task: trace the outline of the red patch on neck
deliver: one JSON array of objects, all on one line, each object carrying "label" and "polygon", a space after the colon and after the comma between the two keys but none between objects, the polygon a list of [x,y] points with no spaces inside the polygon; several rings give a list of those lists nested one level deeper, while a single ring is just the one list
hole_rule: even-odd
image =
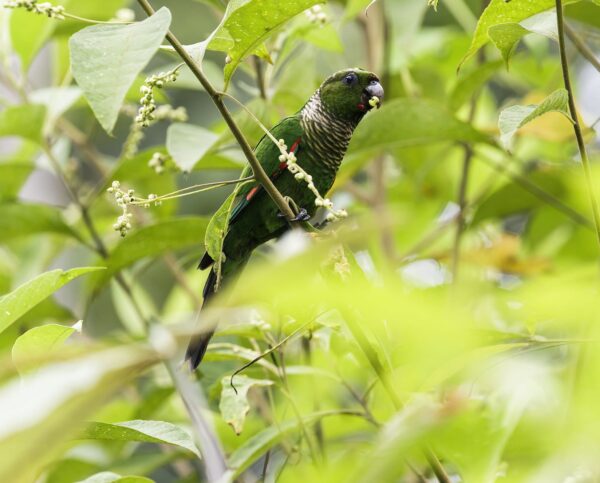
[{"label": "red patch on neck", "polygon": [[359,103],[357,106],[359,110],[364,111],[365,109],[365,105],[363,103]]}]

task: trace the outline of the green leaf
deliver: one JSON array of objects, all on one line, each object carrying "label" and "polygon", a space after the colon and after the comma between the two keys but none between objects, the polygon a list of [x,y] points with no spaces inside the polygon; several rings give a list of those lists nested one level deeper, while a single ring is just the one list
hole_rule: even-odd
[{"label": "green leaf", "polygon": [[44,106],[33,104],[25,104],[7,107],[0,112],[0,137],[5,136],[19,136],[38,143],[41,142],[42,130],[44,122],[46,110]]},{"label": "green leaf", "polygon": [[8,327],[35,306],[64,285],[76,278],[82,275],[95,271],[104,269],[101,267],[82,267],[66,271],[58,270],[49,271],[22,285],[10,293],[3,296],[0,300],[0,333]]},{"label": "green leaf", "polygon": [[[308,426],[325,417],[343,415],[344,411],[323,411],[310,414],[303,417],[301,421],[296,419],[284,422],[268,428],[253,436],[237,448],[230,456],[227,463],[229,470],[227,476],[234,479],[255,462],[265,453],[284,439],[287,435],[300,429],[302,425]],[[353,413],[346,413],[346,415],[358,415]]]},{"label": "green leaf", "polygon": [[[489,35],[490,28],[500,24],[515,23],[517,24],[523,20],[541,12],[555,7],[555,0],[515,0],[508,2],[504,0],[491,0],[491,1],[480,17],[475,30],[470,47],[460,63],[459,67],[471,57],[483,46],[490,40]],[[579,0],[564,0],[563,4],[573,3]]]},{"label": "green leaf", "polygon": [[202,127],[184,123],[174,123],[169,126],[167,130],[166,141],[166,146],[169,153],[173,158],[174,162],[185,172],[189,172],[193,170],[194,166],[201,160],[219,138],[218,135]]},{"label": "green leaf", "polygon": [[29,97],[31,101],[46,107],[47,113],[43,131],[45,135],[50,133],[57,119],[69,109],[82,95],[81,89],[74,86],[66,86],[62,87],[51,87],[37,90],[32,92]]},{"label": "green leaf", "polygon": [[519,128],[548,112],[559,112],[573,122],[572,118],[570,117],[568,103],[568,92],[564,89],[558,89],[548,96],[539,105],[517,105],[506,108],[500,114],[498,123],[501,134],[501,141],[506,149],[510,148],[513,136]]},{"label": "green leaf", "polygon": [[0,391],[0,411],[2,423],[0,429],[0,452],[11,457],[0,459],[0,481],[23,482],[36,481],[40,471],[51,459],[64,450],[64,443],[80,429],[82,421],[88,418],[115,393],[144,370],[159,360],[155,353],[138,344],[93,351],[88,347],[84,350],[60,355],[60,360],[48,362],[44,366],[22,378],[15,373],[9,381],[5,379]]},{"label": "green leaf", "polygon": [[146,477],[140,476],[122,476],[116,473],[108,471],[97,473],[84,480],[81,480],[77,483],[154,483],[154,480]]},{"label": "green leaf", "polygon": [[143,258],[158,255],[170,251],[200,245],[208,225],[208,219],[201,217],[184,216],[147,226],[135,231],[120,242],[113,251],[106,262],[107,270],[100,275],[100,283],[105,283],[113,274]]},{"label": "green leaf", "polygon": [[168,30],[171,20],[170,10],[163,7],[150,17],[141,22],[128,25],[99,25],[88,27],[74,34],[70,39],[71,63],[73,74],[78,84],[82,89],[96,117],[104,129],[110,134],[116,122],[121,105],[129,88],[140,72],[155,54]]},{"label": "green leaf", "polygon": [[355,132],[349,147],[349,154],[356,154],[363,151],[386,148],[395,148],[422,145],[427,145],[438,142],[456,141],[487,142],[488,138],[468,124],[457,119],[442,106],[431,100],[402,98],[383,105],[381,109],[371,113],[364,119]]},{"label": "green leaf", "polygon": [[80,239],[78,234],[65,223],[60,210],[46,205],[9,203],[9,204],[0,205],[0,241],[4,242],[13,238],[33,235],[39,233],[52,233],[71,236]]},{"label": "green leaf", "polygon": [[48,324],[46,325],[32,328],[17,338],[12,348],[12,359],[15,366],[18,370],[21,362],[30,358],[40,355],[47,354],[60,349],[62,345],[71,334],[77,330],[73,327],[56,324]]},{"label": "green leaf", "polygon": [[7,163],[3,164],[0,164],[0,201],[11,201],[17,198],[22,186],[30,175],[34,168],[33,164],[25,163]]},{"label": "green leaf", "polygon": [[493,44],[499,49],[507,67],[510,59],[520,39],[525,35],[531,33],[537,33],[558,41],[556,14],[554,10],[538,13],[537,14],[524,20],[519,23],[506,23],[493,26],[488,30],[489,37]]},{"label": "green leaf", "polygon": [[25,72],[40,49],[52,34],[57,24],[56,20],[48,18],[43,15],[38,15],[28,12],[24,9],[16,9],[11,12],[10,21],[10,35],[12,45],[15,51],[20,56]]},{"label": "green leaf", "polygon": [[222,22],[212,35],[207,48],[214,50],[225,50],[231,60],[225,66],[224,70],[225,90],[228,85],[232,75],[244,58],[256,51],[261,45],[276,29],[301,12],[320,2],[320,0],[231,0],[228,4]]},{"label": "green leaf", "polygon": [[87,439],[121,441],[151,442],[171,445],[185,449],[200,457],[200,454],[190,435],[179,427],[170,423],[162,421],[140,420],[132,420],[113,424],[98,422],[93,422],[88,425],[81,435],[81,439]]},{"label": "green leaf", "polygon": [[502,65],[501,61],[488,62],[478,67],[474,70],[465,75],[461,76],[458,80],[450,93],[449,108],[453,111],[457,110],[475,94],[496,72]]},{"label": "green leaf", "polygon": [[226,423],[230,425],[237,435],[241,434],[244,424],[246,416],[250,409],[247,397],[248,390],[254,386],[263,386],[272,385],[274,381],[266,380],[261,380],[250,378],[244,375],[239,375],[234,378],[233,382],[235,389],[230,385],[231,377],[227,376],[223,377],[221,382],[222,386],[221,396],[219,406],[221,414]]}]

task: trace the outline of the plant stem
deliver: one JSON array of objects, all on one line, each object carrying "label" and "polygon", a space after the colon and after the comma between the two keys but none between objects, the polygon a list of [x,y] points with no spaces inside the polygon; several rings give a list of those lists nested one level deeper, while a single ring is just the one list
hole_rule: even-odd
[{"label": "plant stem", "polygon": [[591,169],[575,105],[574,96],[569,73],[566,53],[564,33],[564,24],[562,0],[556,0],[557,23],[559,42],[559,47],[561,64],[564,86],[568,93],[568,99],[570,114],[573,121],[573,127],[582,163],[585,176],[588,193],[592,209],[596,234],[599,246],[600,248],[600,213],[596,196],[594,190]]},{"label": "plant stem", "polygon": [[582,56],[589,61],[592,66],[600,73],[600,61],[592,50],[572,27],[570,27],[568,23],[564,23],[564,30],[566,34]]},{"label": "plant stem", "polygon": [[[253,150],[233,118],[231,114],[223,102],[222,96],[214,87],[205,76],[200,67],[192,58],[178,39],[168,30],[166,37],[169,42],[177,53],[190,69],[194,75],[208,94],[221,114],[242,150],[252,169],[255,177],[288,220],[293,220],[295,216],[293,212],[281,193],[277,189],[270,178],[264,171]],[[154,15],[155,11],[147,0],[137,0],[148,16]]]},{"label": "plant stem", "polygon": [[464,149],[464,154],[463,163],[458,195],[458,201],[459,211],[456,217],[456,228],[452,254],[452,264],[451,268],[452,274],[452,282],[455,283],[458,279],[458,272],[460,257],[460,249],[462,238],[465,228],[466,222],[465,213],[467,206],[467,200],[466,195],[471,162],[473,155],[473,149],[469,144],[465,144]]}]

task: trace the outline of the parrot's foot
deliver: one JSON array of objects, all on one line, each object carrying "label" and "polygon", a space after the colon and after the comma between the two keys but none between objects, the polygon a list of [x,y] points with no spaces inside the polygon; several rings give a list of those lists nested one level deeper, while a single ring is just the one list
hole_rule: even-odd
[{"label": "parrot's foot", "polygon": [[[291,220],[290,219],[291,222],[298,221],[308,221],[310,218],[310,216],[305,208],[300,208],[300,209],[295,217]],[[277,216],[281,218],[285,218],[285,215],[282,213],[277,213]]]}]

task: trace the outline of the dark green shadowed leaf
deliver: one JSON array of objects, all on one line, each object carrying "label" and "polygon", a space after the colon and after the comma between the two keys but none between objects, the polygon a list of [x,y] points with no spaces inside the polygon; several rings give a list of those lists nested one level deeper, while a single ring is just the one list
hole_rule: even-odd
[{"label": "dark green shadowed leaf", "polygon": [[106,262],[108,268],[106,272],[99,275],[99,283],[103,285],[115,273],[143,258],[161,254],[166,252],[194,246],[201,246],[208,223],[207,218],[186,216],[161,222],[135,230],[117,245]]},{"label": "dark green shadowed leaf", "polygon": [[49,271],[22,285],[10,293],[0,298],[0,333],[17,320],[28,311],[64,285],[76,278],[80,276],[94,271],[103,270],[103,267],[83,267],[72,269],[67,271],[57,270]]},{"label": "dark green shadowed leaf", "polygon": [[199,456],[200,454],[190,435],[174,424],[162,421],[136,420],[111,424],[99,422],[93,422],[88,425],[80,437],[84,439],[149,442],[167,444],[185,449]]},{"label": "dark green shadowed leaf", "polygon": [[18,136],[39,143],[41,139],[46,110],[44,106],[35,104],[25,104],[23,105],[11,106],[0,111],[0,137],[7,136]]},{"label": "dark green shadowed leaf", "polygon": [[88,27],[76,33],[70,38],[71,66],[73,74],[101,125],[110,135],[114,126],[125,95],[137,76],[155,54],[162,42],[171,22],[171,15],[168,9],[163,7],[150,17],[141,22],[128,25],[99,25]]},{"label": "dark green shadowed leaf", "polygon": [[14,238],[32,235],[40,233],[54,233],[69,236],[80,239],[79,235],[70,227],[66,223],[60,210],[46,205],[9,203],[11,204],[0,205],[0,243]]}]

